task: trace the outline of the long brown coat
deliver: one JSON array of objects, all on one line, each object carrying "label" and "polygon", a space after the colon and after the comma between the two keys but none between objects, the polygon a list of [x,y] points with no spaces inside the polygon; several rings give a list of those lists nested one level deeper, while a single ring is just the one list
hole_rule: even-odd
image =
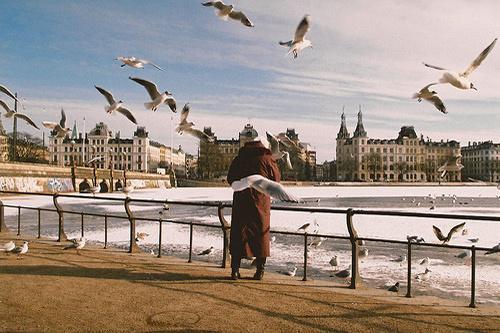
[{"label": "long brown coat", "polygon": [[[270,256],[270,197],[251,188],[238,192],[234,192],[231,225],[231,234],[230,251],[233,256],[238,257],[266,257]],[[237,157],[233,160],[228,173],[227,179],[230,184],[235,181],[254,174],[259,174],[269,179],[280,182],[280,173],[271,153],[260,141],[246,143],[240,150]]]}]

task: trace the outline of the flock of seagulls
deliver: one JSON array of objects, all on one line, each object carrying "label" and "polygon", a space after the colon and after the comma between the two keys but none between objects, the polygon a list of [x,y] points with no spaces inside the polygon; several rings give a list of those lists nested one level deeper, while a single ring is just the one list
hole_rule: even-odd
[{"label": "flock of seagulls", "polygon": [[470,76],[480,65],[492,50],[496,43],[497,39],[496,37],[492,43],[485,48],[473,61],[469,66],[469,67],[462,72],[452,71],[442,67],[431,65],[427,63],[422,63],[427,67],[440,71],[442,75],[437,82],[434,82],[427,85],[418,92],[413,95],[413,98],[418,100],[419,102],[423,99],[433,104],[436,108],[436,109],[445,114],[448,112],[441,98],[439,97],[437,92],[429,89],[432,86],[439,84],[449,84],[459,89],[466,90],[472,89],[477,91],[477,89],[470,80]]},{"label": "flock of seagulls", "polygon": [[23,257],[22,256],[27,253],[29,249],[28,245],[28,241],[24,241],[22,245],[20,246],[16,246],[14,241],[9,241],[1,246],[0,248],[0,252],[4,252],[7,254],[12,253],[17,254],[17,259],[22,259]]}]

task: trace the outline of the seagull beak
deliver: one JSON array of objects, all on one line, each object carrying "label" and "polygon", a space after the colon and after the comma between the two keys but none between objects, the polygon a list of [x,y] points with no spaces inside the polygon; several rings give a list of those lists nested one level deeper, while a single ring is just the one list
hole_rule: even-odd
[{"label": "seagull beak", "polygon": [[477,91],[478,91],[476,87],[473,86],[472,89],[476,90]]}]

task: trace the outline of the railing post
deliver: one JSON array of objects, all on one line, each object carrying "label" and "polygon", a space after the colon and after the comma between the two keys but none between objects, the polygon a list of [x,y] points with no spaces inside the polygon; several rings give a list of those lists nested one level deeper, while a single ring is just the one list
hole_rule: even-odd
[{"label": "railing post", "polygon": [[307,268],[308,250],[308,236],[307,232],[305,233],[304,234],[304,253],[303,272],[303,277],[302,281],[307,281]]},{"label": "railing post", "polygon": [[0,233],[4,232],[8,232],[9,231],[7,227],[5,222],[4,205],[2,201],[0,199]]},{"label": "railing post", "polygon": [[189,254],[188,263],[191,263],[192,261],[192,257],[193,239],[193,226],[192,222],[190,222],[190,226],[189,249]]},{"label": "railing post", "polygon": [[408,239],[407,250],[407,292],[405,296],[405,297],[410,298],[412,297],[411,292],[411,277],[412,277],[411,273],[412,249],[412,243],[411,239]]},{"label": "railing post", "polygon": [[37,218],[38,224],[37,222],[38,228],[38,233],[37,238],[41,238],[41,211],[39,207],[37,210],[37,216],[38,214]]},{"label": "railing post", "polygon": [[225,218],[223,212],[224,207],[222,203],[219,203],[218,210],[218,214],[219,220],[221,224],[223,233],[223,256],[221,268],[226,268],[227,265],[229,260],[229,237],[230,225],[226,219]]},{"label": "railing post", "polygon": [[135,253],[140,252],[140,249],[137,244],[135,240],[136,235],[136,231],[135,219],[132,212],[129,207],[129,202],[130,204],[131,199],[130,197],[126,197],[124,203],[125,208],[130,224],[130,242],[129,253]]},{"label": "railing post", "polygon": [[57,200],[59,195],[60,194],[56,193],[53,196],[53,202],[58,214],[59,219],[58,220],[58,237],[57,242],[60,242],[67,241],[67,236],[64,231],[64,219],[63,210]]},{"label": "railing post", "polygon": [[104,216],[104,249],[108,248],[107,247],[108,231],[108,217],[106,213]]},{"label": "railing post", "polygon": [[476,250],[475,245],[472,245],[471,250],[472,254],[471,261],[471,301],[469,305],[470,308],[476,308],[475,299],[475,279],[476,259]]},{"label": "railing post", "polygon": [[21,221],[21,206],[18,206],[17,221],[17,233],[18,237],[20,235]]},{"label": "railing post", "polygon": [[159,238],[158,253],[157,257],[160,258],[161,258],[162,244],[162,219],[160,216],[159,221]]},{"label": "railing post", "polygon": [[349,208],[346,214],[346,218],[347,226],[350,238],[351,246],[352,257],[351,264],[351,283],[349,288],[356,289],[360,277],[359,273],[358,250],[358,243],[357,241],[358,235],[353,225],[352,218],[354,214],[353,209]]},{"label": "railing post", "polygon": [[81,236],[83,239],[84,235],[84,214],[85,213],[81,212]]}]

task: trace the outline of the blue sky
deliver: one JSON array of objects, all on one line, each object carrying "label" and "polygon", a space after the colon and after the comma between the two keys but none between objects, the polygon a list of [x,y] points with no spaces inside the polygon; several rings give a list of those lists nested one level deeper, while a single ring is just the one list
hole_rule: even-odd
[{"label": "blue sky", "polygon": [[[24,98],[26,111],[36,122],[58,119],[61,107],[66,110],[70,124],[75,120],[80,128],[85,114],[87,130],[99,121],[105,121],[114,131],[121,130],[122,136],[131,136],[135,126],[119,115],[108,116],[104,111],[105,100],[92,86],[100,85],[121,99],[156,141],[170,144],[171,118],[178,119],[166,106],[154,113],[143,108],[148,96],[142,87],[129,80],[127,76],[136,76],[155,82],[160,89],[173,92],[179,109],[188,101],[192,108],[190,118],[198,127],[211,126],[219,138],[234,138],[247,122],[253,123],[261,135],[266,130],[276,133],[293,126],[302,139],[317,149],[319,161],[334,159],[335,139],[344,105],[350,133],[354,130],[358,105],[362,106],[365,128],[371,138],[395,138],[402,125],[414,125],[417,132],[435,139],[456,139],[463,143],[491,139],[499,143],[500,50],[498,44],[471,78],[480,91],[461,91],[450,86],[436,86],[450,113],[442,115],[428,103],[418,103],[410,98],[413,93],[439,77],[439,73],[423,66],[422,61],[462,71],[492,40],[500,35],[496,16],[500,9],[500,3],[493,1],[440,1],[436,3],[425,1],[277,1],[243,0],[231,2],[252,20],[256,27],[248,28],[236,22],[218,20],[212,9],[201,6],[200,1],[181,0],[161,1],[0,1],[0,82]],[[277,41],[290,39],[304,14],[310,14],[312,25],[308,36],[315,48],[303,51],[296,60],[285,56],[287,51]],[[166,70],[121,68],[114,58],[119,55],[141,57],[152,61]],[[189,152],[196,153],[197,141],[193,138],[174,135],[174,145],[180,144]],[[3,118],[4,128],[11,129],[11,121]]]}]

